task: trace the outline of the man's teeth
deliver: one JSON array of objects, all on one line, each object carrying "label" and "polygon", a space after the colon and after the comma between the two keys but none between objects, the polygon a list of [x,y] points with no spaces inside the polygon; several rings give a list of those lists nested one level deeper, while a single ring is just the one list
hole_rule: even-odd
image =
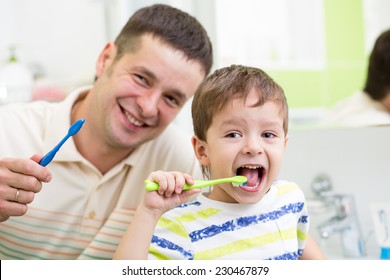
[{"label": "man's teeth", "polygon": [[140,127],[144,125],[145,124],[137,120],[133,117],[126,111],[125,110],[125,114],[127,118],[129,121],[130,122],[136,126]]}]

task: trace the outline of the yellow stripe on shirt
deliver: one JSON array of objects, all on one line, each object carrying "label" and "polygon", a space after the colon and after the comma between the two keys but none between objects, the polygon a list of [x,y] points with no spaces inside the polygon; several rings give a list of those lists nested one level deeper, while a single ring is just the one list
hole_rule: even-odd
[{"label": "yellow stripe on shirt", "polygon": [[195,254],[194,259],[202,260],[211,259],[216,259],[224,256],[251,249],[251,248],[256,247],[262,246],[273,243],[281,241],[281,237],[282,235],[284,240],[290,240],[296,237],[296,227],[288,230],[278,231],[261,235],[252,238],[237,240],[239,241],[234,242],[207,250],[205,250]]}]

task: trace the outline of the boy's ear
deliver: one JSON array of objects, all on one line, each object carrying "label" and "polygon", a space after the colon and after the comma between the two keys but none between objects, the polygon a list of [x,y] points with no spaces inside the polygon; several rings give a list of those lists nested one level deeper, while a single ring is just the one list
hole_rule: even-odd
[{"label": "boy's ear", "polygon": [[284,149],[286,149],[287,143],[289,138],[288,135],[285,137],[284,144]]},{"label": "boy's ear", "polygon": [[100,54],[96,63],[96,64],[95,68],[97,77],[100,77],[105,70],[111,65],[114,60],[116,53],[116,47],[114,43],[112,42],[108,42]]},{"label": "boy's ear", "polygon": [[210,162],[208,157],[207,154],[207,145],[204,141],[200,140],[197,136],[193,136],[192,139],[191,139],[195,155],[202,166],[209,166]]}]

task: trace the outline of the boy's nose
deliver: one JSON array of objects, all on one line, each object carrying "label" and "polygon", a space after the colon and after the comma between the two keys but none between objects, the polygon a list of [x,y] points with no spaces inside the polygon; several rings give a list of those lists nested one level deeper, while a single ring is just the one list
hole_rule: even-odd
[{"label": "boy's nose", "polygon": [[264,152],[263,146],[259,137],[251,137],[253,138],[248,138],[245,144],[243,151],[245,154],[249,154],[254,155],[260,154]]}]

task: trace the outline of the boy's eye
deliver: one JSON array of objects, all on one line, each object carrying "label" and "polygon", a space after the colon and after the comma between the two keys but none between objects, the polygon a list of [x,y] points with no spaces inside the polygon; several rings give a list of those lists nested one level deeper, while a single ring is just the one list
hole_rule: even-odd
[{"label": "boy's eye", "polygon": [[266,138],[274,138],[275,136],[275,134],[268,132],[267,132],[263,134],[263,137]]},{"label": "boy's eye", "polygon": [[232,132],[230,133],[229,133],[225,136],[228,138],[238,138],[242,136],[237,132]]}]

